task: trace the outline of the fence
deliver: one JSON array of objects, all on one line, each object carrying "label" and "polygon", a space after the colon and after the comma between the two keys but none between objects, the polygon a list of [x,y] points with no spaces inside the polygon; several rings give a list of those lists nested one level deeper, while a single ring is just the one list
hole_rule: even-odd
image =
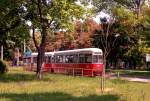
[{"label": "fence", "polygon": [[[54,73],[63,74],[75,76],[101,76],[102,75],[102,71],[98,71],[97,69],[93,69],[79,68],[66,68],[60,67],[56,67],[54,68],[44,68],[43,67],[42,72],[46,73],[44,72],[50,73]],[[36,66],[24,66],[24,70],[29,71],[36,71]]]}]

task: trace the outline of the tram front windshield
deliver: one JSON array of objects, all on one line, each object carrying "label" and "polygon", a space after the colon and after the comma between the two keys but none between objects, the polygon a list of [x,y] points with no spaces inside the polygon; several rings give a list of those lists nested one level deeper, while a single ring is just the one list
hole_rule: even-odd
[{"label": "tram front windshield", "polygon": [[103,63],[103,60],[102,55],[93,55],[93,63]]}]

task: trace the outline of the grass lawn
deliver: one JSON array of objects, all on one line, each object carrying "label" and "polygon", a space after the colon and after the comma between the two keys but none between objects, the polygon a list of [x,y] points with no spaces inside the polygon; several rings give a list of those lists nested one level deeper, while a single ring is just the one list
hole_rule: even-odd
[{"label": "grass lawn", "polygon": [[4,75],[0,75],[0,101],[150,101],[150,84],[147,83],[131,82],[119,79],[107,79],[106,81],[106,85],[104,94],[101,93],[100,88],[100,78],[98,77],[81,77],[77,76],[77,77],[70,76],[58,74],[45,74],[44,79],[40,81],[35,79],[35,73],[31,72],[23,71],[23,69],[21,68],[11,68],[8,73]]}]

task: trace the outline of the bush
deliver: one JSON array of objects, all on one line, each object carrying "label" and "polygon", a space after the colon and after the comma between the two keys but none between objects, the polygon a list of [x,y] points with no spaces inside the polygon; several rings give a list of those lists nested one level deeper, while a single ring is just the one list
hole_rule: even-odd
[{"label": "bush", "polygon": [[8,71],[7,66],[5,62],[0,60],[0,74],[3,74],[7,72]]}]

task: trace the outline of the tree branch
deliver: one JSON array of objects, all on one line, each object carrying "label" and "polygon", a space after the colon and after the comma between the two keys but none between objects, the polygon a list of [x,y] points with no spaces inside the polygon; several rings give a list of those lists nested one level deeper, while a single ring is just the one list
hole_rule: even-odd
[{"label": "tree branch", "polygon": [[39,47],[35,37],[35,29],[33,25],[32,29],[33,33],[32,31],[32,36],[36,49],[39,50]]},{"label": "tree branch", "polygon": [[[42,7],[41,4],[42,3],[41,0],[38,0],[38,8],[40,19],[40,23],[43,24],[42,12],[41,7]],[[42,24],[41,26],[43,26]]]}]

